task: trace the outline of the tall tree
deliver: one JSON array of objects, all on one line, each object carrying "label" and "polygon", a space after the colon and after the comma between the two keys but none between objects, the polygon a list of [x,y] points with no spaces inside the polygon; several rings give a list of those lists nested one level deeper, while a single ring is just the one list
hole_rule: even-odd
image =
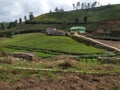
[{"label": "tall tree", "polygon": [[50,10],[49,13],[52,13],[52,10]]},{"label": "tall tree", "polygon": [[0,24],[1,25],[1,29],[4,30],[5,28],[3,23]]},{"label": "tall tree", "polygon": [[18,21],[16,19],[14,22],[10,22],[7,28],[9,29],[13,27],[16,27],[18,23]]},{"label": "tall tree", "polygon": [[16,27],[18,23],[18,20],[16,20],[12,23],[12,27]]},{"label": "tall tree", "polygon": [[76,9],[79,9],[80,7],[80,2],[77,2],[76,7]]},{"label": "tall tree", "polygon": [[88,10],[90,7],[90,3],[88,3],[87,6]]},{"label": "tall tree", "polygon": [[34,17],[33,12],[29,12],[29,19],[30,21],[33,20]]},{"label": "tall tree", "polygon": [[64,12],[64,9],[62,8],[58,10],[60,11],[58,12]]},{"label": "tall tree", "polygon": [[58,12],[59,11],[57,7],[55,8],[55,12]]},{"label": "tall tree", "polygon": [[84,9],[84,3],[81,3],[81,9]]},{"label": "tall tree", "polygon": [[73,11],[76,7],[75,4],[71,4],[73,5]]},{"label": "tall tree", "polygon": [[84,3],[84,9],[87,9],[87,3]]},{"label": "tall tree", "polygon": [[97,1],[94,1],[91,6],[92,8],[96,6],[97,5]]},{"label": "tall tree", "polygon": [[86,16],[84,16],[84,22],[87,23],[88,19],[88,17]]},{"label": "tall tree", "polygon": [[27,21],[27,17],[25,16],[24,15],[24,20]]},{"label": "tall tree", "polygon": [[22,22],[22,18],[19,18],[19,24],[23,23]]},{"label": "tall tree", "polygon": [[98,2],[98,6],[100,6],[100,2]]},{"label": "tall tree", "polygon": [[10,22],[7,28],[10,29],[12,26],[13,22]]}]

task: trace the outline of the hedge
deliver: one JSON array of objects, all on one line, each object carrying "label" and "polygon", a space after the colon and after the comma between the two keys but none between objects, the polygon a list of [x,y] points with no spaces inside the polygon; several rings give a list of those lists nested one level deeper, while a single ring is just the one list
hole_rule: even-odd
[{"label": "hedge", "polygon": [[5,30],[7,31],[0,31],[0,37],[12,37],[13,35],[20,34],[32,33],[41,32],[45,32],[45,30],[26,30],[14,31],[9,31]]},{"label": "hedge", "polygon": [[10,37],[14,34],[13,33],[12,31],[0,31],[0,37]]}]

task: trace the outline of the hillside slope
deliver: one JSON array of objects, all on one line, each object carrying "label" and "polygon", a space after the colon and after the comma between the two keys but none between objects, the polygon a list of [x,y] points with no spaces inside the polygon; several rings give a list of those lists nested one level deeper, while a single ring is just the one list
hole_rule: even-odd
[{"label": "hillside slope", "polygon": [[120,19],[120,4],[116,4],[118,5],[111,5],[103,6],[95,8],[89,9],[79,10],[64,12],[57,12],[49,13],[38,16],[33,20],[38,21],[51,21],[62,22],[66,22],[64,21],[69,22],[74,22],[76,18],[80,20],[79,21],[83,22],[84,15],[85,16],[87,15],[88,17],[88,21],[91,22],[99,21],[104,20],[116,20]]},{"label": "hillside slope", "polygon": [[[19,24],[15,27],[14,27],[9,30],[13,32],[20,31],[24,31],[33,30],[31,31],[37,30],[41,31],[42,30],[46,30],[46,28],[56,28],[60,30],[65,30],[70,31],[70,28],[73,26],[85,26],[87,28],[87,32],[95,35],[91,35],[97,37],[102,35],[103,39],[104,38],[108,38],[108,39],[112,37],[114,40],[114,38],[118,40],[120,39],[120,34],[117,33],[120,33],[120,4],[116,4],[118,5],[110,5],[98,7],[89,9],[77,10],[65,12],[55,12],[44,14],[41,15],[34,18],[33,22],[26,23],[20,24]],[[89,23],[85,24],[83,18],[87,15]],[[77,23],[76,24],[76,20],[77,18],[79,22]],[[112,20],[112,24],[111,22]],[[101,33],[102,31],[102,34]]]}]

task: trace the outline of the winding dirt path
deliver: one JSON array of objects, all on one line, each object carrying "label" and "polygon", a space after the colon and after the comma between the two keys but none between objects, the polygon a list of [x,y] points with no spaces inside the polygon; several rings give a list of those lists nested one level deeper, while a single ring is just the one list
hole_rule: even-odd
[{"label": "winding dirt path", "polygon": [[103,40],[93,39],[79,34],[75,33],[75,35],[73,36],[75,36],[82,39],[89,41],[93,43],[95,43],[107,48],[111,49],[120,53],[120,41],[115,42],[117,41],[111,41]]},{"label": "winding dirt path", "polygon": [[120,49],[120,41],[114,41],[106,40],[94,39],[100,42],[104,43],[117,48]]}]

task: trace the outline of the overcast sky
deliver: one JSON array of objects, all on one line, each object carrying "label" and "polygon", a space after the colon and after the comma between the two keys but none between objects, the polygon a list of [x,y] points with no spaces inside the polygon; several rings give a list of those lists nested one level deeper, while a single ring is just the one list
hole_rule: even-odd
[{"label": "overcast sky", "polygon": [[[35,16],[49,12],[51,10],[53,11],[55,7],[62,8],[64,8],[66,10],[72,10],[72,4],[78,2],[78,1],[83,2],[91,2],[96,1],[94,0],[0,0],[0,22],[5,21],[12,21],[20,18],[24,18],[25,14],[27,17],[30,11],[34,13]],[[110,3],[111,4],[116,4],[118,3],[119,5],[120,1],[120,0],[101,0],[97,0],[98,1],[101,3],[99,4],[105,5]]]}]

